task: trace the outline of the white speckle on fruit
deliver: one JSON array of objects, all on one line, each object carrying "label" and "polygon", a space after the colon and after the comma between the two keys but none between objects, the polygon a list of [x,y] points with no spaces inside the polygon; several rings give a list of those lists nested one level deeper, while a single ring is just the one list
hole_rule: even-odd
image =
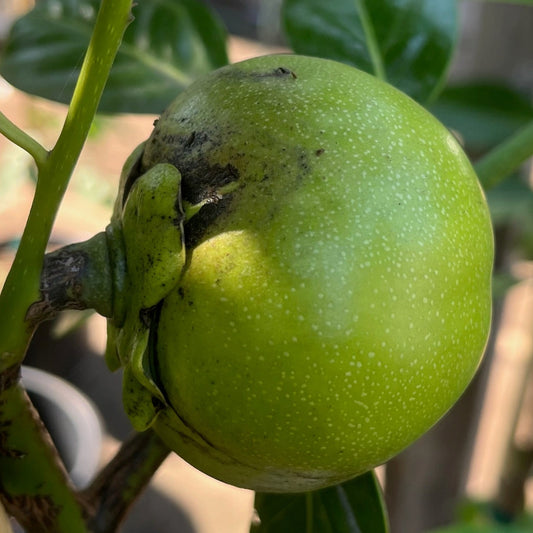
[{"label": "white speckle on fruit", "polygon": [[[234,196],[232,207],[213,226],[213,231],[195,247],[182,283],[187,297],[174,294],[164,302],[158,339],[167,339],[160,349],[168,389],[186,420],[222,450],[229,450],[245,464],[258,463],[280,471],[278,478],[289,479],[292,465],[327,476],[317,465],[340,472],[386,459],[377,453],[386,446],[389,454],[408,443],[447,408],[442,401],[427,401],[428,392],[448,399],[456,395],[475,365],[470,354],[483,348],[479,330],[488,326],[483,310],[491,296],[478,297],[479,288],[487,284],[487,267],[471,275],[487,241],[472,243],[475,225],[465,224],[465,191],[461,176],[467,176],[472,191],[479,195],[469,168],[442,149],[451,138],[410,101],[402,101],[395,92],[364,76],[353,84],[349,74],[317,80],[310,89],[303,60],[285,55],[275,61],[264,57],[265,72],[272,72],[282,64],[297,73],[297,79],[282,80],[277,76],[247,78],[244,69],[234,82],[220,77],[197,118],[187,106],[187,123],[176,125],[219,135],[211,129],[214,116],[222,120],[220,147],[210,146],[210,157],[221,165],[234,164],[244,185]],[[468,203],[469,217],[486,217],[479,201]],[[405,109],[417,120],[404,120]],[[376,414],[387,411],[386,423]],[[321,69],[311,69],[315,80]],[[461,152],[452,142],[451,153]],[[276,158],[267,156],[276,148]]]}]

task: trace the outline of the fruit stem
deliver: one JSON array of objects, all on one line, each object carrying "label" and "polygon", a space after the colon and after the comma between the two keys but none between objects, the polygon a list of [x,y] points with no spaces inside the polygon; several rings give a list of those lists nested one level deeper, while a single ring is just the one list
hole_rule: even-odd
[{"label": "fruit stem", "polygon": [[474,166],[481,183],[485,189],[489,189],[495,186],[508,177],[523,163],[533,155],[533,121],[494,148],[479,160]]},{"label": "fruit stem", "polygon": [[87,241],[66,246],[46,255],[44,261],[41,277],[41,299],[30,306],[26,319],[30,324],[36,325],[45,320],[53,319],[60,311],[67,309],[94,309],[103,316],[111,317],[113,310],[113,274],[108,250],[106,233],[102,232]]}]

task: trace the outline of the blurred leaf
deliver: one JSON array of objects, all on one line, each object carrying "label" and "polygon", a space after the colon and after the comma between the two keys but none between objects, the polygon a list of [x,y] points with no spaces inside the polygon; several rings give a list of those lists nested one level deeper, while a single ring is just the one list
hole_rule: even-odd
[{"label": "blurred leaf", "polygon": [[531,525],[509,524],[487,524],[483,525],[463,524],[459,524],[445,528],[431,531],[431,533],[532,533]]},{"label": "blurred leaf", "polygon": [[533,119],[533,106],[527,97],[512,88],[501,84],[476,82],[471,84],[446,88],[442,93],[437,101],[430,106],[429,110],[447,126],[459,133],[468,152],[482,153],[504,140]]},{"label": "blurred leaf", "polygon": [[495,225],[507,223],[513,221],[521,221],[521,225],[533,224],[533,191],[527,183],[515,175],[497,186],[486,192],[486,195],[491,213],[492,220]]},{"label": "blurred leaf", "polygon": [[531,533],[533,530],[533,523],[532,518],[524,515],[517,518],[514,522],[508,523],[499,522],[489,515],[484,515],[480,514],[475,519],[471,519],[468,523],[459,523],[446,527],[433,530],[429,533]]},{"label": "blurred leaf", "polygon": [[533,6],[533,0],[483,0],[487,2],[493,1],[492,2],[504,3],[513,4],[522,4],[529,5]]},{"label": "blurred leaf", "polygon": [[457,30],[457,13],[456,0],[342,0],[284,0],[282,14],[286,34],[289,42],[295,52],[337,60],[352,65],[381,77],[381,71],[389,82],[419,101],[426,102],[435,97],[443,83],[456,42]]},{"label": "blurred leaf", "polygon": [[[153,0],[134,4],[133,10],[134,20],[127,29],[101,101],[99,110],[105,112],[159,113],[188,85],[196,78],[227,63],[225,44],[226,36],[225,31],[212,12],[199,0]],[[91,34],[100,0],[38,0],[34,9],[14,24],[0,59],[0,73],[12,84],[23,91],[56,101],[69,103]]]},{"label": "blurred leaf", "polygon": [[[513,249],[520,252],[523,258],[533,259],[533,191],[526,181],[515,175],[490,190],[486,194],[494,227],[509,226],[513,232],[507,238],[512,240]],[[495,287],[499,287],[496,283]]]},{"label": "blurred leaf", "polygon": [[520,515],[511,522],[507,520],[503,521],[497,518],[502,514],[489,502],[468,500],[461,503],[458,510],[458,519],[457,523],[449,526],[433,530],[427,533],[531,533],[533,530],[533,516],[526,514]]},{"label": "blurred leaf", "polygon": [[251,528],[254,533],[291,533],[309,531],[324,533],[386,533],[390,530],[380,487],[374,472],[368,472],[348,482],[314,492],[295,494],[256,494],[255,504],[261,523]]}]

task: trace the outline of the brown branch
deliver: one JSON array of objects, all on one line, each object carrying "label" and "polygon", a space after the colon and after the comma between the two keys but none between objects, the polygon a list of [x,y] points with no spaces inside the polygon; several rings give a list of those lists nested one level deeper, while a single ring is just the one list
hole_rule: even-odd
[{"label": "brown branch", "polygon": [[124,443],[116,455],[104,468],[90,486],[82,494],[90,510],[89,530],[93,533],[111,533],[115,532],[131,506],[147,485],[155,472],[170,452],[169,450],[151,429],[141,433],[134,434],[129,440]]}]

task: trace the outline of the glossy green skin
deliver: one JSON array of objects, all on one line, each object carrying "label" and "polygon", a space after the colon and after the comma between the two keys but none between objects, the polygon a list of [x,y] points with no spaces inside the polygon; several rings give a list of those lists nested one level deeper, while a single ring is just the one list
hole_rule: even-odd
[{"label": "glossy green skin", "polygon": [[474,172],[452,135],[421,107],[395,89],[350,67],[324,60],[292,56],[268,56],[218,70],[183,93],[162,116],[143,152],[142,172],[164,161],[175,165],[181,173],[184,204],[207,204],[184,224],[187,260],[179,283],[161,304],[154,357],[158,385],[169,405],[156,419],[153,427],[176,452],[199,469],[228,483],[262,491],[308,491],[346,480],[389,459],[431,427],[459,397],[474,374],[484,349],[490,325],[493,240],[487,205]]}]

